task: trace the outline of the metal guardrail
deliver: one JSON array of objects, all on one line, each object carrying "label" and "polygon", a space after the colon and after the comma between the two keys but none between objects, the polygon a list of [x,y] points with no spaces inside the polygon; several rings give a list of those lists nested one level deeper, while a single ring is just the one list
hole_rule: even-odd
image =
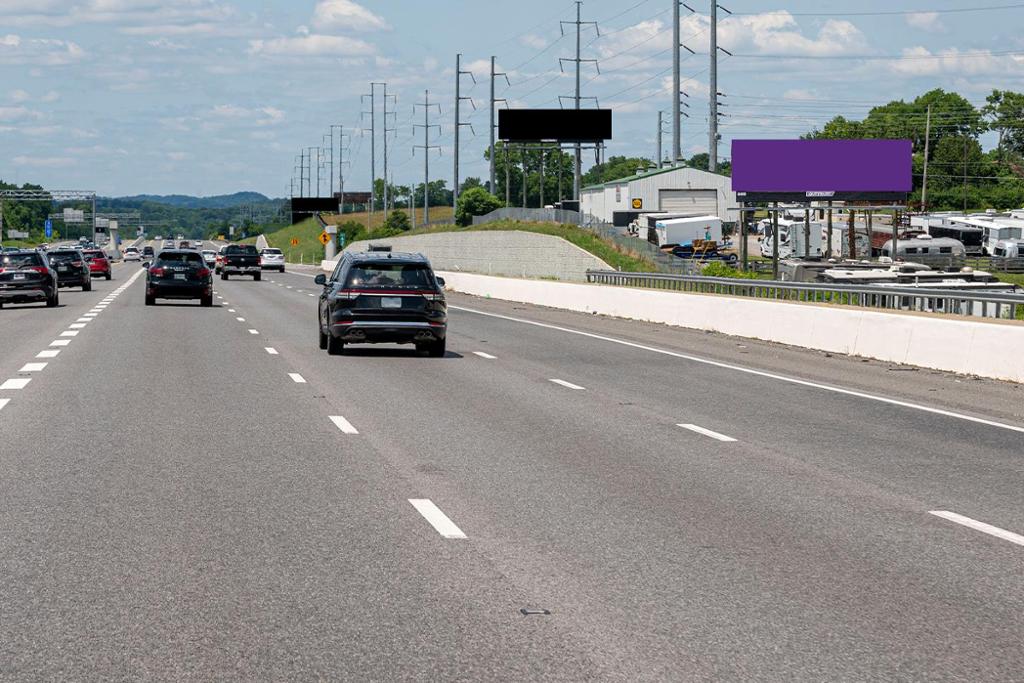
[{"label": "metal guardrail", "polygon": [[1024,294],[872,285],[842,285],[742,279],[656,273],[637,273],[587,270],[587,281],[592,283],[687,292],[793,301],[812,302],[892,310],[933,312],[957,315],[1009,319],[1024,319]]}]

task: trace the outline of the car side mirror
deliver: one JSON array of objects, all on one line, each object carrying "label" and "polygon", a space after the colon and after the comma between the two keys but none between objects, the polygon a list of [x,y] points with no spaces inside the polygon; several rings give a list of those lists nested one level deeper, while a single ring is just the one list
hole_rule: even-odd
[{"label": "car side mirror", "polygon": [[436,277],[436,280],[439,286],[439,287],[444,288],[446,285],[444,278],[440,277]]},{"label": "car side mirror", "polygon": [[327,280],[325,274],[319,274],[315,276],[314,281],[315,284],[323,286],[326,285]]}]

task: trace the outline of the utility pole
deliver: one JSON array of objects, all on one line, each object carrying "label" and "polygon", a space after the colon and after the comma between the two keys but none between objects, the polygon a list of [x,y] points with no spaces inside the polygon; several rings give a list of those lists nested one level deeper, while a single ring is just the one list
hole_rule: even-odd
[{"label": "utility pole", "polygon": [[505,205],[506,207],[510,206],[511,191],[510,188],[510,170],[509,149],[507,141],[503,146],[505,159]]},{"label": "utility pole", "polygon": [[[316,147],[307,147],[307,190],[312,191],[312,153],[314,149],[319,150]],[[319,185],[319,168],[318,170],[317,184]],[[319,186],[317,188],[317,196],[319,196]],[[319,163],[319,151],[318,152],[317,159]]]},{"label": "utility pole", "polygon": [[[389,207],[389,187],[388,164],[388,133],[395,130],[388,128],[388,118],[389,114],[387,106],[388,103],[387,82],[378,84],[383,87],[383,172],[384,176],[383,193],[383,204],[384,214],[386,217]],[[391,112],[392,116],[396,112]],[[397,105],[397,97],[395,100]]]},{"label": "utility pole", "polygon": [[663,111],[658,110],[657,115],[656,151],[656,162],[657,168],[661,169],[663,166],[662,142],[663,126]]},{"label": "utility pole", "polygon": [[[564,28],[566,24],[574,24],[576,32],[576,47],[575,58],[559,58],[560,69],[564,61],[570,61],[575,62],[575,83],[574,108],[578,111],[581,107],[581,65],[583,61],[597,63],[595,59],[581,59],[581,34],[583,25],[593,25],[599,36],[601,34],[596,22],[581,22],[581,12],[582,0],[576,0],[576,21],[560,21],[560,27],[564,36]],[[577,142],[575,146],[574,179],[574,199],[579,200],[580,196],[582,171],[581,144]]]},{"label": "utility pole", "polygon": [[495,56],[491,56],[490,83],[490,120],[489,167],[489,178],[490,182],[489,189],[490,193],[496,195],[495,176],[496,161],[495,158],[495,133],[497,125],[495,119],[495,110],[497,102],[503,102],[507,104],[507,100],[503,98],[496,98],[495,87],[496,78],[500,76],[504,78],[510,88],[510,82],[505,72],[495,72]]},{"label": "utility pole", "polygon": [[[678,166],[681,156],[681,104],[680,100],[681,86],[681,76],[680,71],[681,67],[680,48],[681,44],[680,27],[680,0],[672,0],[673,18],[673,95],[672,106],[672,166]],[[658,163],[660,169],[661,163],[660,147],[661,139],[661,127],[660,118],[661,114],[659,111],[659,156]]]},{"label": "utility pole", "polygon": [[422,127],[424,131],[424,141],[423,145],[414,146],[414,150],[418,148],[423,150],[424,154],[424,181],[423,196],[424,200],[423,221],[423,225],[429,224],[429,156],[431,148],[440,150],[439,146],[430,144],[430,128],[441,128],[435,125],[430,125],[429,116],[431,107],[438,107],[438,113],[440,113],[440,105],[429,102],[429,90],[425,90],[424,100],[422,104],[413,106],[422,106],[424,110],[424,124],[414,124],[414,130],[418,127]]},{"label": "utility pole", "polygon": [[376,177],[375,164],[376,160],[375,151],[375,84],[371,82],[371,94],[361,96],[361,102],[369,96],[371,104],[370,112],[362,111],[360,115],[364,116],[368,113],[370,117],[371,156],[370,165],[371,172],[370,195],[370,203],[368,216],[368,220],[371,219],[374,212],[376,195],[375,194],[375,183]]},{"label": "utility pole", "polygon": [[339,213],[344,214],[344,173],[343,168],[345,163],[344,156],[344,140],[346,136],[344,132],[344,125],[331,124],[330,128],[332,139],[332,158],[333,156],[333,132],[336,127],[338,130],[338,181],[339,203]]},{"label": "utility pole", "polygon": [[718,54],[719,50],[731,55],[728,51],[718,47],[717,34],[717,12],[720,8],[731,14],[727,9],[719,6],[715,0],[711,0],[710,19],[710,51],[709,92],[710,109],[709,124],[709,172],[717,173],[718,159],[718,142],[719,138],[718,129],[719,118],[718,85]]},{"label": "utility pole", "polygon": [[334,155],[333,132],[333,126],[329,126],[329,135],[323,137],[324,142],[329,140],[329,149],[330,153],[329,158],[329,192],[332,197],[334,196]]},{"label": "utility pole", "polygon": [[924,155],[923,174],[922,193],[921,208],[922,212],[927,212],[927,183],[929,158],[931,105],[929,104],[927,108],[926,119],[926,131]]},{"label": "utility pole", "polygon": [[454,116],[454,166],[453,173],[454,177],[453,190],[453,209],[457,204],[460,187],[459,163],[460,151],[460,131],[463,126],[469,126],[472,132],[472,124],[462,122],[460,116],[460,105],[463,100],[468,100],[475,111],[475,104],[471,97],[462,97],[460,93],[461,77],[468,74],[476,85],[475,76],[469,71],[461,70],[461,53],[456,54]]}]

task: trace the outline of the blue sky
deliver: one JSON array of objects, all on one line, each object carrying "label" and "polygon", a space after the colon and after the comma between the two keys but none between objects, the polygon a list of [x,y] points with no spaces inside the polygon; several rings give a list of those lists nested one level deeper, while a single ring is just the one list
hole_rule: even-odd
[{"label": "blue sky", "polygon": [[[561,36],[558,20],[574,17],[574,3],[562,0],[125,0],[1,0],[0,5],[0,177],[11,182],[35,181],[54,189],[94,189],[107,196],[146,193],[221,194],[245,189],[285,196],[300,148],[321,145],[331,123],[350,130],[346,189],[368,188],[370,144],[360,98],[372,81],[387,81],[394,95],[388,158],[396,184],[422,181],[422,156],[413,156],[412,144],[422,144],[422,132],[413,137],[413,105],[428,90],[441,107],[431,176],[452,179],[453,70],[456,51],[478,82],[465,78],[463,94],[474,99],[460,155],[462,176],[486,176],[488,61],[492,53],[511,81],[497,89],[514,106],[557,107],[557,95],[573,93],[573,74],[559,72],[558,57],[571,56],[575,39]],[[979,6],[966,0],[896,0],[778,1],[722,0],[733,16],[721,12],[720,44],[736,56],[721,59],[719,89],[725,96],[722,156],[731,137],[794,137],[839,114],[861,118],[874,103],[915,96],[934,87],[957,90],[977,104],[994,88],[1024,90],[1024,7],[969,12],[949,11]],[[585,64],[583,93],[614,109],[615,136],[607,154],[654,155],[657,110],[671,110],[670,82],[671,0],[585,0],[582,18],[599,21],[603,35],[584,33],[585,57],[599,59],[602,74]],[[691,118],[683,120],[684,153],[707,151],[707,1],[695,0],[683,12],[682,37],[697,54],[684,59],[683,70]],[[994,0],[985,6],[1015,4]]]}]

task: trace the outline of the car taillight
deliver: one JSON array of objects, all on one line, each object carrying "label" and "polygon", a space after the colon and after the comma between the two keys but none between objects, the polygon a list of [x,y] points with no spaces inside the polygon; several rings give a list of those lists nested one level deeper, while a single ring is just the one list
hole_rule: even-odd
[{"label": "car taillight", "polygon": [[31,267],[27,270],[38,273],[44,273],[42,274],[48,273],[48,269],[46,267],[38,266],[34,266],[36,267]]},{"label": "car taillight", "polygon": [[436,293],[422,293],[422,296],[428,301],[444,301],[446,297],[442,294]]},{"label": "car taillight", "polygon": [[72,260],[71,265],[75,267],[80,267],[83,265],[82,261],[73,261]]},{"label": "car taillight", "polygon": [[210,276],[211,272],[208,268],[203,268],[199,270],[196,273],[198,277],[203,278]]},{"label": "car taillight", "polygon": [[161,267],[150,268],[149,272],[152,276],[161,277],[164,275],[165,269]]}]

